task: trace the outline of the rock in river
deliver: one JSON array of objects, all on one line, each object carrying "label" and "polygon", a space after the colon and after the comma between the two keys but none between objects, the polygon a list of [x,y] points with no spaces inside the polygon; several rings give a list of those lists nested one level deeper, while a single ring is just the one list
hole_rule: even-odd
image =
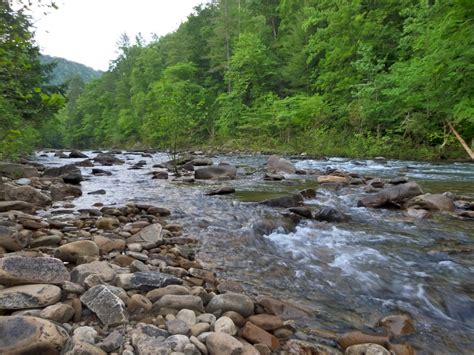
[{"label": "rock in river", "polygon": [[55,258],[45,257],[33,257],[11,256],[0,259],[0,283],[11,285],[34,283],[61,284],[65,281],[69,281],[69,272],[63,264],[61,260]]},{"label": "rock in river", "polygon": [[411,198],[422,194],[423,192],[421,188],[417,183],[413,182],[402,184],[387,188],[384,189],[377,193],[369,195],[365,197],[358,201],[358,207],[380,207],[391,204],[394,205],[398,205],[406,200]]},{"label": "rock in river", "polygon": [[141,245],[144,249],[149,249],[153,248],[157,246],[161,243],[163,239],[161,235],[162,227],[159,223],[155,223],[144,228],[139,232],[135,234],[131,237],[127,239],[127,244],[137,243]]},{"label": "rock in river", "polygon": [[100,320],[106,325],[116,325],[128,322],[128,312],[127,314],[125,303],[108,288],[104,285],[99,285],[93,287],[81,296],[81,302],[97,315]]},{"label": "rock in river", "polygon": [[294,174],[296,171],[296,169],[292,162],[288,160],[279,157],[275,155],[273,155],[268,158],[266,165],[266,168],[267,172],[272,173],[281,173],[279,172],[290,174]]},{"label": "rock in river", "polygon": [[452,199],[442,194],[433,194],[427,193],[422,195],[417,196],[411,199],[406,203],[406,207],[413,207],[423,209],[430,211],[454,211],[455,207]]},{"label": "rock in river", "polygon": [[0,290],[0,309],[13,310],[19,309],[40,308],[51,305],[59,301],[61,297],[61,290],[58,286],[43,284],[37,284],[33,285],[24,285],[11,287]]},{"label": "rock in river", "polygon": [[234,311],[245,317],[248,317],[254,314],[254,304],[252,300],[247,296],[242,294],[233,293],[229,292],[229,293],[222,294],[214,296],[209,303],[206,308],[207,313],[211,313],[221,310],[223,313],[229,311]]},{"label": "rock in river", "polygon": [[59,354],[65,343],[68,338],[68,334],[66,330],[52,322],[40,318],[32,317],[10,316],[0,317],[0,354],[18,354]]},{"label": "rock in river", "polygon": [[280,207],[285,208],[296,207],[302,205],[304,201],[303,196],[300,194],[293,194],[289,195],[266,200],[261,203],[272,207]]},{"label": "rock in river", "polygon": [[237,171],[236,167],[229,165],[220,165],[216,166],[211,166],[198,169],[195,172],[195,179],[215,179],[227,177],[228,178],[234,179],[236,175]]}]

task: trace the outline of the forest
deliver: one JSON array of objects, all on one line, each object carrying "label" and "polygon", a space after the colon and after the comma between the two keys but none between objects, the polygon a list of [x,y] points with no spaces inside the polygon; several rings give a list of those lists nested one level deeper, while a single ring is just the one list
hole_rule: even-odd
[{"label": "forest", "polygon": [[[47,69],[39,64],[37,48],[29,28],[27,16],[2,5],[1,45],[1,82],[2,148],[15,141],[14,150],[27,149],[33,146],[90,148],[107,147],[174,149],[206,148],[338,156],[411,158],[426,159],[467,157],[448,126],[454,127],[469,145],[474,135],[474,7],[471,0],[216,0],[200,6],[174,32],[147,42],[140,36],[131,40],[125,33],[118,43],[120,53],[102,76],[86,84],[79,78],[70,79],[67,87],[52,89],[46,85]],[[21,53],[8,43],[12,36],[20,37],[25,49]],[[17,25],[7,26],[8,20]]]}]

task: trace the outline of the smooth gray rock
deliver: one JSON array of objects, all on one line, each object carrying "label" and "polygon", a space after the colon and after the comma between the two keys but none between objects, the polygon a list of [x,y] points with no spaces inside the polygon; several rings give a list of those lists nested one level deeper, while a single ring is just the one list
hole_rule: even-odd
[{"label": "smooth gray rock", "polygon": [[0,201],[0,212],[4,212],[14,210],[20,211],[28,213],[33,213],[35,210],[35,206],[34,206],[30,203],[24,201],[12,200],[10,201]]},{"label": "smooth gray rock", "polygon": [[248,296],[241,294],[228,292],[228,293],[218,295],[214,296],[206,307],[206,311],[209,313],[213,313],[217,311],[222,311],[222,313],[229,311],[234,311],[238,313],[244,317],[248,317],[254,314],[254,303]]},{"label": "smooth gray rock", "polygon": [[34,258],[30,257],[14,256],[0,258],[0,283],[9,285],[30,284],[38,284],[42,283],[47,284],[61,284],[66,281],[69,281],[69,272],[63,264],[61,260],[55,258],[45,257],[38,257]]},{"label": "smooth gray rock", "polygon": [[154,310],[155,309],[163,307],[181,310],[182,309],[188,309],[203,313],[204,311],[203,303],[201,298],[197,296],[185,295],[163,295],[153,306]]},{"label": "smooth gray rock", "polygon": [[128,315],[125,303],[108,288],[104,285],[99,285],[94,287],[93,287],[84,293],[80,298],[81,302],[89,308],[93,312],[96,314],[103,324],[108,325],[114,325],[123,324],[128,322]]},{"label": "smooth gray rock", "polygon": [[35,284],[31,285],[24,285],[11,287],[0,290],[0,309],[11,310],[21,309],[40,308],[54,304],[60,300],[61,296],[61,290],[58,286],[43,284]]}]

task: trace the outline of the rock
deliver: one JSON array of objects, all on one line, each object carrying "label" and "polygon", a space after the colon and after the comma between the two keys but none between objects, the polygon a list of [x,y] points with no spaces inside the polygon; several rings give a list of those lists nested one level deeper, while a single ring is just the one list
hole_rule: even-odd
[{"label": "rock", "polygon": [[22,178],[14,181],[18,185],[31,185],[31,179],[26,178]]},{"label": "rock", "polygon": [[19,309],[40,308],[51,305],[59,301],[61,297],[61,290],[58,286],[43,284],[35,284],[31,285],[24,285],[11,287],[0,290],[0,309],[12,310]]},{"label": "rock", "polygon": [[52,202],[51,198],[47,195],[36,189],[31,186],[17,186],[19,187],[6,188],[5,190],[4,199],[7,200],[22,201],[38,206],[42,207],[47,206]]},{"label": "rock", "polygon": [[415,333],[415,328],[413,323],[413,319],[407,315],[392,315],[384,318],[379,321],[379,325],[384,327],[391,336],[395,337],[409,335]]},{"label": "rock", "polygon": [[208,351],[206,347],[197,337],[193,336],[191,336],[190,339],[191,343],[195,345],[198,350],[199,350],[201,354],[207,355],[208,353]]},{"label": "rock", "polygon": [[247,322],[241,331],[241,334],[243,338],[249,341],[253,344],[257,344],[261,343],[267,345],[270,349],[274,351],[280,347],[278,339],[274,336],[266,331],[262,329],[250,322]]},{"label": "rock", "polygon": [[313,354],[320,355],[342,355],[342,352],[336,349],[320,344],[314,344],[306,341],[291,339],[286,343],[286,347],[290,354],[313,355]]},{"label": "rock", "polygon": [[289,195],[276,198],[269,199],[262,202],[262,204],[273,207],[279,207],[286,208],[295,207],[299,206],[303,204],[304,200],[301,194],[293,194]]},{"label": "rock", "polygon": [[80,285],[84,285],[84,280],[90,275],[98,275],[103,281],[108,282],[112,281],[115,277],[116,273],[112,266],[108,262],[104,261],[95,261],[90,263],[78,265],[71,272],[71,281],[75,283]]},{"label": "rock", "polygon": [[220,332],[225,333],[230,335],[234,335],[237,333],[237,329],[233,321],[229,317],[223,316],[218,319],[217,320],[214,325],[214,331],[219,333]]},{"label": "rock", "polygon": [[81,196],[82,196],[82,191],[80,187],[68,184],[62,183],[55,183],[50,186],[50,190],[51,196],[53,201],[61,201],[71,197],[74,198]]},{"label": "rock", "polygon": [[60,260],[58,259],[47,257],[36,257],[9,256],[0,259],[0,283],[8,285],[13,285],[34,283],[57,284],[61,284],[65,281],[69,281],[69,272]]},{"label": "rock", "polygon": [[183,308],[193,310],[199,312],[204,312],[203,302],[201,298],[197,296],[185,295],[163,295],[154,305],[154,310],[156,307],[161,308],[163,307],[168,308],[177,309],[179,310]]},{"label": "rock", "polygon": [[392,353],[390,354],[399,355],[416,355],[416,351],[415,350],[411,345],[407,344],[395,344],[389,343],[388,346],[388,350]]},{"label": "rock", "polygon": [[273,173],[268,173],[267,171],[264,176],[264,180],[269,181],[280,181],[286,178],[282,175]]},{"label": "rock", "polygon": [[31,249],[32,248],[36,248],[46,246],[54,246],[58,245],[61,241],[62,239],[60,235],[47,235],[37,238],[33,239],[30,244]]},{"label": "rock", "polygon": [[212,166],[213,164],[213,163],[212,159],[208,158],[195,158],[189,163],[192,164],[194,166]]},{"label": "rock", "polygon": [[313,215],[311,209],[307,207],[291,207],[293,208],[289,208],[289,211],[305,218],[312,219],[313,217]]},{"label": "rock", "polygon": [[300,194],[306,199],[312,199],[316,198],[316,190],[311,188],[310,188],[300,191]]},{"label": "rock", "polygon": [[430,217],[431,214],[427,210],[414,208],[408,208],[406,212],[406,214],[410,217],[412,217],[418,219],[422,219]]},{"label": "rock", "polygon": [[234,166],[230,165],[220,165],[216,166],[211,166],[202,168],[195,170],[195,179],[204,179],[202,180],[212,179],[227,178],[234,179],[236,176],[237,170]]},{"label": "rock", "polygon": [[245,326],[246,320],[243,316],[236,312],[232,311],[228,311],[224,313],[223,313],[222,317],[223,316],[230,318],[236,326],[241,327]]},{"label": "rock", "polygon": [[163,296],[168,294],[171,295],[189,295],[190,293],[189,289],[184,286],[176,285],[170,285],[162,288],[158,288],[151,291],[146,294],[147,298],[154,302],[161,298]]},{"label": "rock", "polygon": [[83,153],[78,150],[72,150],[69,155],[69,158],[88,158],[88,156],[87,155]]},{"label": "rock", "polygon": [[314,218],[315,219],[319,221],[336,222],[345,222],[350,220],[350,217],[332,207],[327,206],[323,206],[315,213]]},{"label": "rock", "polygon": [[242,352],[243,347],[242,343],[232,336],[225,333],[218,333],[212,332],[207,336],[206,341],[207,348],[210,355],[236,354],[238,354]]},{"label": "rock", "polygon": [[370,343],[377,344],[382,346],[389,342],[389,338],[388,336],[373,334],[366,334],[360,331],[351,331],[353,332],[348,332],[341,335],[337,337],[337,343],[344,349],[345,349],[353,345],[365,344]]},{"label": "rock", "polygon": [[74,184],[79,184],[83,179],[81,171],[78,167],[72,164],[68,164],[70,165],[66,165],[59,167],[53,167],[45,169],[44,176],[55,177],[61,177],[65,183]]},{"label": "rock", "polygon": [[99,175],[110,176],[113,174],[109,171],[97,168],[93,168],[92,170],[92,174],[95,175]]},{"label": "rock", "polygon": [[222,282],[217,286],[217,289],[221,294],[229,292],[238,293],[244,293],[244,290],[242,286],[238,282],[230,280],[226,280]]},{"label": "rock", "polygon": [[191,335],[196,337],[205,332],[208,332],[210,328],[210,324],[206,323],[198,323],[191,326],[190,327],[190,333]]},{"label": "rock", "polygon": [[75,329],[73,333],[73,340],[76,342],[85,342],[93,344],[95,343],[95,340],[98,334],[96,330],[94,328],[87,326],[83,326]]},{"label": "rock", "polygon": [[10,316],[2,316],[0,319],[0,354],[59,354],[65,343],[68,338],[68,334],[66,330],[59,326],[49,321],[39,318],[34,317]]},{"label": "rock", "polygon": [[99,190],[92,191],[87,193],[89,195],[105,195],[106,193],[107,192],[103,189],[99,189]]},{"label": "rock", "polygon": [[146,271],[142,272],[136,272],[132,274],[121,274],[117,275],[115,282],[117,286],[127,290],[132,289],[150,290],[167,286],[172,285],[177,285],[182,284],[183,281],[180,279],[168,274],[155,271]]},{"label": "rock", "polygon": [[165,340],[164,344],[172,350],[176,352],[183,352],[186,345],[190,344],[190,340],[185,335],[181,335],[177,334],[179,335],[174,335],[169,337]]},{"label": "rock", "polygon": [[160,171],[153,171],[152,174],[152,179],[167,180],[169,176],[168,172],[162,170]]},{"label": "rock", "polygon": [[125,249],[126,245],[126,241],[123,239],[119,237],[113,236],[107,237],[100,235],[95,235],[93,240],[100,250],[101,251],[105,253],[109,253],[113,251],[122,251]]},{"label": "rock", "polygon": [[140,314],[145,314],[151,310],[153,305],[149,299],[148,300],[145,296],[138,294],[134,294],[136,295],[132,295],[128,301],[127,306],[128,312],[135,315]]},{"label": "rock", "polygon": [[103,350],[109,353],[120,348],[123,344],[125,340],[121,333],[117,331],[113,331],[105,338],[99,343],[96,345],[99,347]]},{"label": "rock", "polygon": [[365,197],[358,201],[358,207],[382,207],[390,204],[394,205],[398,205],[411,198],[422,194],[423,192],[418,184],[414,182],[410,182],[408,183],[402,184],[387,188],[384,189],[379,192]]},{"label": "rock", "polygon": [[131,237],[127,239],[127,244],[136,243],[140,244],[145,249],[149,249],[157,247],[163,241],[162,232],[162,227],[159,223],[155,223],[148,226],[144,228],[139,232],[135,234]]},{"label": "rock", "polygon": [[313,312],[311,311],[295,305],[268,297],[260,297],[257,301],[259,305],[265,309],[266,313],[278,316],[284,320],[303,318],[308,318],[313,316]]},{"label": "rock", "polygon": [[96,222],[96,228],[106,230],[113,230],[120,226],[120,222],[117,218],[107,217],[102,217],[104,218],[99,218]]},{"label": "rock", "polygon": [[245,317],[247,317],[254,314],[254,304],[252,300],[247,296],[242,294],[234,293],[229,292],[229,293],[222,294],[214,296],[206,307],[206,311],[209,313],[213,313],[217,311],[225,312],[230,311],[234,311]]},{"label": "rock", "polygon": [[289,174],[293,174],[297,171],[296,170],[295,166],[290,161],[283,158],[281,158],[275,155],[273,155],[268,158],[266,165],[266,168],[267,172],[272,173],[280,173],[280,172]]},{"label": "rock", "polygon": [[0,246],[4,248],[8,251],[17,251],[21,250],[27,246],[31,241],[31,233],[22,233],[15,228],[0,225]]},{"label": "rock", "polygon": [[333,175],[321,175],[323,176],[318,176],[317,181],[321,184],[340,184],[345,185],[350,183],[350,179],[349,177]]},{"label": "rock", "polygon": [[259,315],[254,315],[248,318],[249,321],[261,328],[268,331],[274,330],[280,328],[284,326],[283,321],[282,319],[278,317],[273,315],[263,314],[257,314]]},{"label": "rock", "polygon": [[455,206],[452,200],[448,197],[442,194],[433,194],[428,193],[421,195],[417,196],[407,201],[405,206],[408,208],[412,207],[426,210],[431,211],[454,211]]},{"label": "rock", "polygon": [[66,262],[70,262],[75,263],[82,258],[87,257],[92,257],[99,256],[99,247],[93,242],[89,240],[81,240],[65,244],[56,249],[54,256]]},{"label": "rock", "polygon": [[173,335],[179,334],[186,335],[189,333],[189,326],[184,321],[177,319],[173,319],[175,320],[170,320],[166,322],[166,326],[169,333]]},{"label": "rock", "polygon": [[372,344],[368,343],[370,344],[365,344],[353,345],[347,348],[345,351],[344,355],[391,355],[391,354],[388,350],[381,346],[376,344]]},{"label": "rock", "polygon": [[233,187],[227,186],[226,186],[206,192],[206,195],[210,196],[219,195],[223,195],[235,193],[235,189]]},{"label": "rock", "polygon": [[100,153],[93,159],[95,163],[106,166],[116,165],[120,165],[124,163],[124,160],[122,160],[114,156],[113,154],[109,153]]},{"label": "rock", "polygon": [[14,210],[20,211],[28,213],[32,213],[35,211],[35,207],[30,203],[22,201],[0,201],[0,212],[5,212],[9,211]]},{"label": "rock", "polygon": [[38,170],[34,167],[29,165],[12,163],[0,162],[0,176],[9,177],[7,178],[14,179],[37,177],[39,174]]},{"label": "rock", "polygon": [[195,312],[193,310],[183,309],[181,310],[180,310],[176,316],[176,318],[185,322],[188,326],[192,326],[196,324],[197,319],[196,318]]},{"label": "rock", "polygon": [[87,306],[90,310],[96,314],[103,324],[108,325],[116,325],[126,323],[128,322],[128,314],[126,310],[125,303],[108,288],[102,284],[97,286],[93,287],[84,293],[80,298],[82,303]]},{"label": "rock", "polygon": [[74,315],[75,311],[73,307],[67,304],[62,303],[58,303],[47,307],[42,310],[40,314],[40,317],[60,323],[65,323],[72,319]]},{"label": "rock", "polygon": [[102,349],[98,347],[93,344],[86,342],[80,342],[69,340],[66,344],[66,345],[61,354],[62,355],[76,355],[80,354],[95,355],[106,355],[106,353]]}]

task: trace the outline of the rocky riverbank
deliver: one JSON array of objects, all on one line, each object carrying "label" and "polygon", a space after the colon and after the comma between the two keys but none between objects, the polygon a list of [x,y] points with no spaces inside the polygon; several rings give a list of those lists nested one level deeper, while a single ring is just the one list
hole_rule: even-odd
[{"label": "rocky riverbank", "polygon": [[[193,236],[179,224],[170,222],[171,211],[166,208],[145,203],[130,203],[124,206],[105,206],[100,203],[80,210],[75,214],[41,217],[33,212],[82,194],[80,183],[84,178],[75,164],[51,169],[29,162],[26,164],[0,164],[0,170],[4,177],[1,188],[0,215],[0,309],[2,313],[0,320],[0,353],[131,354],[328,354],[413,354],[415,350],[403,338],[415,332],[413,321],[408,315],[397,314],[382,318],[375,327],[380,332],[371,334],[358,331],[340,334],[316,329],[300,329],[297,324],[300,319],[318,316],[314,311],[282,299],[245,293],[238,283],[219,278],[208,266],[195,258],[202,245],[199,236]],[[316,176],[320,184],[364,186],[369,194],[360,200],[361,205],[373,207],[402,206],[415,218],[426,218],[427,214],[445,211],[466,219],[473,213],[468,201],[453,201],[452,196],[423,194],[420,186],[404,180],[382,181],[340,171],[332,171]],[[183,173],[178,181],[189,183],[196,179],[215,179],[223,181],[235,178],[238,170],[230,164],[212,165],[212,160],[202,157],[194,157],[157,166],[151,177],[171,179],[177,165]],[[304,199],[316,192],[307,190],[302,193],[264,201],[267,206],[289,209],[284,211],[291,221],[308,218],[337,222],[349,218],[333,209],[324,208],[315,212],[304,206]],[[283,180],[286,174],[307,174],[283,159],[273,156],[267,163],[264,179]],[[113,154],[101,154],[92,159],[81,160],[78,165],[91,167],[93,175],[108,174],[106,170],[94,168],[95,161],[104,166],[124,163]],[[230,188],[209,191],[209,195],[232,193]],[[88,158],[80,152],[71,152],[74,158]]]}]

